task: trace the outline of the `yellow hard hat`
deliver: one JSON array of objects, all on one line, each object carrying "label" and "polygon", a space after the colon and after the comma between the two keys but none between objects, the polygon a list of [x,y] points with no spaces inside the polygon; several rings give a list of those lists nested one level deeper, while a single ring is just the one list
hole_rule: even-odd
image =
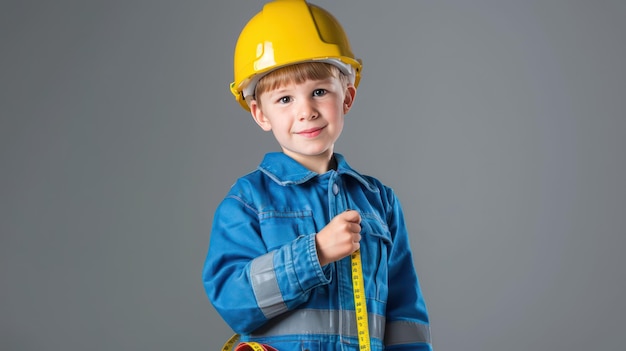
[{"label": "yellow hard hat", "polygon": [[318,6],[309,4],[304,0],[276,0],[266,4],[245,26],[239,36],[234,53],[234,81],[230,85],[230,90],[243,108],[249,110],[245,97],[253,94],[257,81],[271,71],[286,65],[303,62],[325,62],[333,64],[349,77],[354,86],[358,86],[362,67],[361,60],[356,58],[352,52],[347,36],[337,19],[327,11]]}]

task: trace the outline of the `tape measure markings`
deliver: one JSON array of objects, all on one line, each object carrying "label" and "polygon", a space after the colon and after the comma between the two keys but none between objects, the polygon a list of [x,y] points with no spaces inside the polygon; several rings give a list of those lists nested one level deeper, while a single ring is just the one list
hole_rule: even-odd
[{"label": "tape measure markings", "polygon": [[360,250],[357,250],[351,255],[352,277],[354,301],[357,324],[357,330],[359,342],[359,350],[366,351],[370,351],[370,343],[366,301],[364,291],[365,291],[364,286]]},{"label": "tape measure markings", "polygon": [[[370,343],[366,301],[364,291],[364,287],[360,249],[351,254],[352,280],[354,301],[357,325],[357,331],[359,343],[359,350],[364,351],[370,351]],[[222,351],[231,351],[239,339],[239,335],[235,334],[226,342],[222,348]],[[249,342],[248,345],[251,346],[254,351],[264,351],[265,349],[259,344],[255,342]]]}]

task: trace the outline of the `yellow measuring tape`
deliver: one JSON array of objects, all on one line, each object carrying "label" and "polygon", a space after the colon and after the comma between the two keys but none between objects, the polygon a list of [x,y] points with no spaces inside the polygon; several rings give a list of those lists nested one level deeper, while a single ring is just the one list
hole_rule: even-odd
[{"label": "yellow measuring tape", "polygon": [[[352,281],[353,287],[353,292],[357,326],[357,330],[359,342],[359,350],[364,351],[370,351],[370,343],[368,321],[367,310],[361,260],[360,249],[351,254]],[[222,348],[222,351],[231,351],[239,339],[239,335],[235,334],[226,342]],[[263,351],[267,350],[260,344],[255,342],[248,342],[247,345],[251,347],[253,351]]]},{"label": "yellow measuring tape", "polygon": [[[239,339],[239,334],[234,334],[224,345],[222,348],[222,351],[229,351],[233,350]],[[256,342],[247,342],[246,345],[250,347],[253,351],[266,351],[266,348],[264,347],[260,344]]]},{"label": "yellow measuring tape", "polygon": [[358,250],[351,254],[353,292],[357,326],[357,330],[359,342],[359,349],[363,351],[370,351],[370,343],[368,321],[365,293],[362,269],[360,250]]}]

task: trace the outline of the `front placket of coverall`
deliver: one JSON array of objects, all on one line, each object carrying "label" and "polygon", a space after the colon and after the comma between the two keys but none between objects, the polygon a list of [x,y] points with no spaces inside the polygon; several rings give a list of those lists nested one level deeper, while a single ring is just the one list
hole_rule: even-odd
[{"label": "front placket of coverall", "polygon": [[[335,262],[338,293],[339,299],[339,332],[342,344],[348,341],[343,338],[349,334],[350,326],[348,325],[349,321],[343,320],[341,311],[347,310],[351,306],[352,294],[350,256]],[[329,218],[333,218],[339,214],[347,210],[347,198],[344,189],[341,175],[334,171],[329,179],[328,189],[329,209]]]}]

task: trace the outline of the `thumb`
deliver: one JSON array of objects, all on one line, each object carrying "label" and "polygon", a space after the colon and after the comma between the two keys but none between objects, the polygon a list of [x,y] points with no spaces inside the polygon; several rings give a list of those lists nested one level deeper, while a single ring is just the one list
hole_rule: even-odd
[{"label": "thumb", "polygon": [[355,223],[360,223],[361,221],[361,217],[358,211],[354,210],[347,210],[342,213],[343,218],[347,221]]}]

